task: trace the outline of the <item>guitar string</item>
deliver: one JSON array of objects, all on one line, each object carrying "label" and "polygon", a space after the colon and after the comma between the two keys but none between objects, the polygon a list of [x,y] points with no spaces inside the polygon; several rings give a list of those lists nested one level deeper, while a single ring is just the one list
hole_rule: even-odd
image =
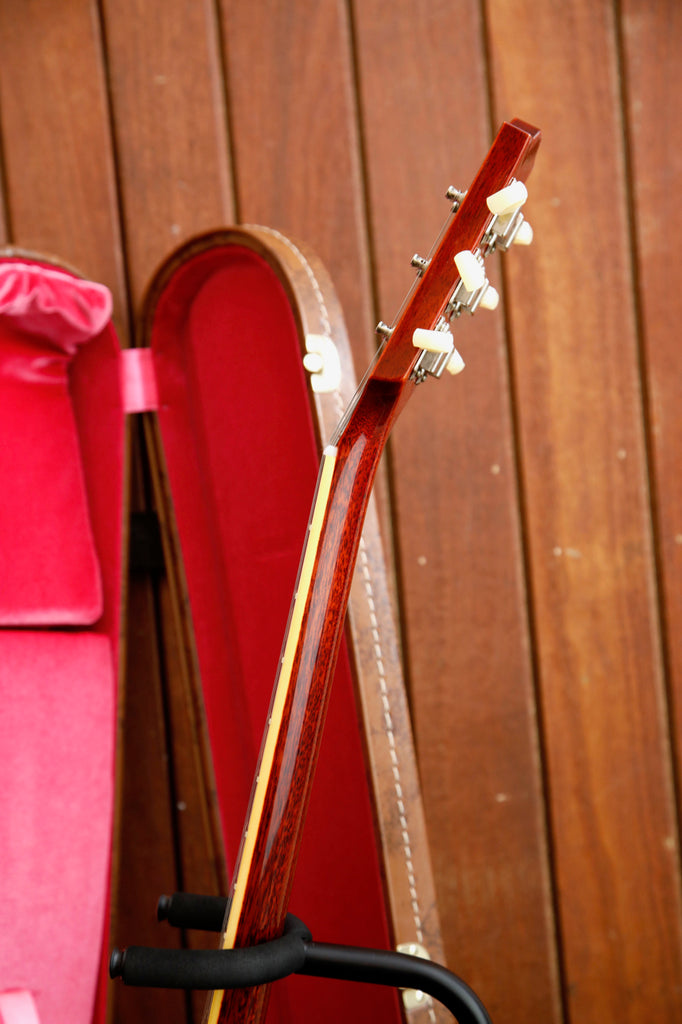
[{"label": "guitar string", "polygon": [[[419,899],[412,849],[412,845],[402,783],[402,779],[388,684],[385,668],[385,660],[376,608],[375,594],[371,569],[364,537],[362,535],[359,546],[359,564],[364,592],[368,607],[374,659],[379,683],[379,692],[383,710],[383,725],[389,749],[393,782],[412,912],[417,942],[424,946],[423,920]],[[296,257],[307,276],[318,302],[324,335],[332,340],[331,325],[323,293],[313,269],[304,255],[292,241],[275,229],[258,225],[258,229],[276,238]],[[345,404],[339,390],[334,390],[335,413],[339,419],[345,414]],[[436,1018],[431,998],[426,996],[424,1004],[428,1011],[430,1021],[435,1024]]]}]

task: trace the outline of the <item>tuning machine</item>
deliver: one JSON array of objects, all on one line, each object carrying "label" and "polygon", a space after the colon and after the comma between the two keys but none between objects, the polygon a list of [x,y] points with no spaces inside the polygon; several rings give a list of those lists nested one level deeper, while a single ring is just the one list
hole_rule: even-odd
[{"label": "tuning machine", "polygon": [[496,290],[488,283],[483,264],[483,257],[480,252],[475,253],[470,250],[462,250],[455,255],[454,260],[460,279],[446,308],[445,314],[448,319],[460,316],[462,312],[466,311],[472,314],[479,308],[493,310],[498,306],[499,296]]},{"label": "tuning machine", "polygon": [[452,212],[455,213],[459,208],[467,192],[458,190],[454,186],[450,186],[446,192],[446,198],[452,202]]},{"label": "tuning machine", "polygon": [[446,320],[442,317],[434,330],[416,329],[413,333],[412,342],[415,347],[421,349],[421,354],[413,370],[413,376],[417,383],[422,383],[427,376],[440,377],[445,370],[452,374],[457,374],[464,369],[464,362],[460,354],[454,347],[454,341]]},{"label": "tuning machine", "polygon": [[422,277],[429,264],[429,260],[415,253],[410,261],[412,266],[418,271],[418,276]]},{"label": "tuning machine", "polygon": [[524,183],[513,178],[509,185],[487,197],[487,207],[494,216],[482,241],[482,253],[487,255],[496,249],[507,251],[513,244],[528,245],[532,242],[533,234],[531,226],[524,218],[521,208],[526,201],[528,194]]},{"label": "tuning machine", "polygon": [[375,329],[375,333],[379,335],[385,339],[389,339],[394,331],[394,328],[388,325],[384,321],[379,321]]}]

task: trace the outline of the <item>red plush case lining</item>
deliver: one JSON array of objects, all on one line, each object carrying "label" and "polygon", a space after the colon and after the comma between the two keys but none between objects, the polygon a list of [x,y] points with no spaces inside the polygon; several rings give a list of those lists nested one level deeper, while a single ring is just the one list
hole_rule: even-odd
[{"label": "red plush case lining", "polygon": [[0,480],[3,484],[0,505],[0,625],[81,626],[96,623],[103,611],[99,568],[91,530],[87,495],[69,386],[69,368],[75,356],[105,329],[111,317],[111,296],[107,289],[53,268],[18,260],[1,260],[0,265]]},{"label": "red plush case lining", "polygon": [[[259,254],[239,245],[221,245],[190,257],[167,281],[155,307],[151,340],[159,397],[158,415],[189,594],[229,868],[234,864],[284,633],[317,474],[318,457],[297,327],[287,296],[275,272]],[[347,650],[341,651],[290,909],[306,922],[318,940],[388,948],[390,944],[371,807]],[[295,979],[274,986],[269,1020],[368,1022],[397,1018],[395,994],[386,990],[311,979]]]},{"label": "red plush case lining", "polygon": [[[121,398],[119,345],[106,308],[97,306],[106,290],[86,283],[54,266],[12,255],[10,263],[26,270],[0,298],[9,299],[20,316],[3,316],[0,334],[0,360],[4,360],[6,396],[4,415],[14,414],[10,432],[3,432],[6,450],[2,468],[2,537],[5,566],[2,622],[22,629],[0,629],[0,692],[2,696],[0,786],[6,799],[0,829],[0,923],[0,986],[30,991],[42,1020],[88,1024],[104,962],[112,817],[117,674],[121,608],[123,529],[124,419]],[[25,538],[18,563],[14,561],[12,522]],[[73,337],[91,328],[93,311],[99,324],[92,339]],[[94,1019],[104,1019],[103,988],[101,984]]]}]

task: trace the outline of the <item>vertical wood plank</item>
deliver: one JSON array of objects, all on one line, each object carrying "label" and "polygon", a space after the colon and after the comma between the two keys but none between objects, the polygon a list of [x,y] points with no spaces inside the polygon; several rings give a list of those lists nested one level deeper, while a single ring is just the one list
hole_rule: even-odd
[{"label": "vertical wood plank", "polygon": [[103,6],[112,108],[120,179],[129,279],[135,310],[139,309],[141,295],[158,264],[180,243],[201,230],[215,228],[233,219],[227,128],[216,20],[211,4],[138,0],[104,0]]},{"label": "vertical wood plank", "polygon": [[680,911],[677,848],[654,579],[638,359],[632,294],[615,25],[610,7],[578,0],[558,6],[489,0],[488,20],[496,112],[500,117],[515,111],[545,127],[545,139],[528,206],[538,239],[524,264],[509,262],[510,309],[537,652],[542,697],[567,1004],[572,1021],[675,1019],[680,1016]]},{"label": "vertical wood plank", "polygon": [[[560,1018],[531,666],[529,653],[502,318],[484,313],[456,325],[456,343],[468,365],[461,378],[423,385],[396,427],[392,456],[407,661],[425,801],[448,963],[477,989],[493,1016],[518,1021]],[[449,207],[442,197],[449,183],[465,189],[489,147],[485,55],[478,4],[463,4],[455,21],[450,6],[397,4],[389,21],[380,3],[365,2],[354,5],[380,311],[388,323],[412,277],[408,261],[415,250],[426,256]]]},{"label": "vertical wood plank", "polygon": [[365,239],[363,199],[346,6],[341,0],[323,5],[312,0],[278,1],[256,8],[233,0],[221,1],[235,161],[239,221],[266,224],[306,243],[321,259],[332,277],[343,308],[357,367],[368,364],[374,339],[370,312],[368,260]]},{"label": "vertical wood plank", "polygon": [[[110,98],[117,154],[128,276],[134,312],[139,315],[142,296],[158,264],[184,240],[200,231],[217,227],[233,219],[230,160],[217,22],[212,4],[158,3],[135,0],[108,2],[102,4]],[[153,627],[163,662],[165,712],[169,728],[167,756],[175,803],[169,810],[175,821],[178,863],[177,888],[213,894],[225,891],[223,851],[216,847],[210,798],[199,751],[201,730],[192,735],[189,728],[195,696],[192,688],[200,685],[191,656],[192,645],[172,594],[177,568],[167,550],[167,578],[157,586],[157,617]],[[127,833],[134,845],[158,842],[142,818],[137,817]],[[125,1007],[125,1022],[145,1016],[147,1001],[129,995]],[[121,942],[134,940],[134,919],[127,920],[128,933],[117,936]],[[205,997],[199,993],[194,1001],[194,1014],[199,1020]],[[144,747],[130,750],[130,757],[143,763],[146,754]],[[188,933],[187,944],[195,945],[204,939]],[[184,998],[172,1010],[185,1012]],[[132,683],[144,687],[144,679],[133,677]],[[166,852],[161,844],[156,853],[162,858]],[[149,942],[169,941],[164,935]]]},{"label": "vertical wood plank", "polygon": [[113,292],[120,327],[125,325],[126,300],[118,221],[114,167],[98,24],[92,0],[77,0],[57,5],[45,0],[30,0],[23,4],[0,4],[0,111],[8,204],[8,235],[13,245],[53,255],[95,280],[105,283]]},{"label": "vertical wood plank", "polygon": [[[173,811],[167,773],[159,773],[159,765],[168,766],[168,739],[160,680],[161,673],[154,629],[156,614],[152,580],[139,574],[131,578],[128,591],[128,633],[125,698],[118,756],[120,765],[117,847],[120,853],[116,867],[117,883],[113,898],[112,944],[121,947],[132,944],[179,948],[180,936],[177,930],[159,927],[154,911],[156,898],[163,892],[174,892],[178,888],[172,829]],[[127,1024],[160,1018],[169,1024],[179,1024],[186,1020],[185,996],[181,991],[130,988],[116,983],[110,989],[112,1021]]]},{"label": "vertical wood plank", "polygon": [[6,246],[9,242],[9,231],[8,227],[6,202],[7,194],[5,184],[5,178],[2,151],[2,148],[0,145],[0,240],[0,245]]},{"label": "vertical wood plank", "polygon": [[682,758],[682,530],[682,481],[679,470],[682,447],[682,420],[679,397],[682,368],[678,326],[682,318],[682,293],[679,287],[677,261],[666,256],[666,241],[682,230],[682,217],[675,199],[675,189],[682,176],[682,73],[679,56],[682,39],[682,6],[672,1],[651,5],[635,0],[628,0],[622,6],[622,29],[625,63],[628,134],[631,158],[634,224],[637,246],[638,291],[646,366],[650,441],[653,459],[655,508],[657,513],[660,564],[664,599],[669,683],[679,775]]}]

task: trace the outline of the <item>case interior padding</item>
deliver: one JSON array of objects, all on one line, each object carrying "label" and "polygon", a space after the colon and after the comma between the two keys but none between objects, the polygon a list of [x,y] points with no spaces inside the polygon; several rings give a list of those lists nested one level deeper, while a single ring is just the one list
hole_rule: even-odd
[{"label": "case interior padding", "polygon": [[111,317],[111,296],[106,288],[54,269],[16,260],[0,261],[0,479],[3,485],[0,506],[0,625],[89,625],[102,615],[101,579],[93,540],[78,439],[69,390],[68,367],[81,346],[100,334]]},{"label": "case interior padding", "polygon": [[[22,576],[45,579],[47,557],[52,595],[61,590],[59,602],[43,601],[43,610],[71,608],[69,617],[48,615],[50,625],[68,623],[68,628],[40,629],[29,607],[13,629],[0,628],[0,780],[4,811],[0,823],[0,986],[33,993],[42,1024],[87,1024],[104,1019],[104,937],[108,930],[109,873],[113,811],[116,696],[121,612],[125,443],[120,378],[120,348],[101,290],[48,263],[22,256],[29,277],[45,275],[39,303],[27,307],[31,323],[4,318],[0,335],[0,358],[27,345],[26,327],[45,332],[45,317],[55,331],[56,361],[43,332],[46,362],[37,367],[43,376],[55,370],[56,389],[43,380],[12,425],[11,446],[22,464],[20,479],[3,463],[0,502],[3,512],[19,497],[31,502],[31,520],[41,534],[22,550]],[[73,281],[72,303],[60,307],[65,316],[61,327],[54,319],[54,276]],[[75,577],[92,582],[91,565],[97,566],[97,600],[80,600],[92,587],[71,588]],[[56,391],[69,436],[66,448],[54,417]],[[93,307],[86,308],[83,289],[92,288]],[[4,534],[0,540],[11,548],[13,538]],[[0,587],[9,588],[10,578],[2,578]]]},{"label": "case interior padding", "polygon": [[[188,589],[229,869],[234,865],[289,610],[317,474],[318,454],[296,322],[285,290],[266,260],[245,246],[222,245],[194,255],[178,266],[157,299],[151,334],[159,397],[158,417]],[[368,785],[348,655],[344,642],[337,671],[290,907],[320,940],[389,948],[390,942]],[[398,1019],[395,994],[384,990],[313,979],[292,979],[274,987],[269,1019],[337,1022]]]}]

